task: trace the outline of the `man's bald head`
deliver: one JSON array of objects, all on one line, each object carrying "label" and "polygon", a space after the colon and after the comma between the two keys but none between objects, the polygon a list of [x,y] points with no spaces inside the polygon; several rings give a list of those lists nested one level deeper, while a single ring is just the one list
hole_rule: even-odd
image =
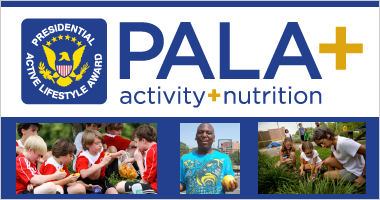
[{"label": "man's bald head", "polygon": [[212,132],[215,134],[213,126],[209,123],[201,123],[198,127],[197,129],[197,133],[200,129],[201,128],[202,128],[206,126],[208,129],[212,129]]},{"label": "man's bald head", "polygon": [[202,150],[206,151],[210,150],[213,142],[215,142],[214,128],[213,128],[211,124],[207,123],[203,123],[198,126],[196,135],[195,140],[197,140],[198,146],[198,150]]}]

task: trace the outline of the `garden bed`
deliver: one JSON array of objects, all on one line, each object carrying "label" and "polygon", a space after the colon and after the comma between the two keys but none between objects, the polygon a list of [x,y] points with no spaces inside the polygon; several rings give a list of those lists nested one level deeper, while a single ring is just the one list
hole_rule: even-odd
[{"label": "garden bed", "polygon": [[[308,180],[309,174],[300,177],[300,160],[299,162],[300,151],[296,151],[297,160],[297,164],[296,164],[298,171],[294,172],[292,166],[289,170],[287,166],[275,167],[275,164],[280,160],[278,155],[274,156],[270,156],[266,153],[258,152],[258,188],[259,194],[365,194],[365,186],[358,188],[351,182],[338,181],[336,182],[330,181],[322,178],[323,174],[320,174],[317,180],[309,182]],[[315,146],[314,149],[318,151],[319,156],[323,161],[331,155],[331,150],[326,148]]]}]

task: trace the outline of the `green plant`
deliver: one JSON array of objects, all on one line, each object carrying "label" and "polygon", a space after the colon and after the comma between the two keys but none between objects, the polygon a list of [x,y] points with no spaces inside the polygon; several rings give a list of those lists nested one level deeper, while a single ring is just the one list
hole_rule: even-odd
[{"label": "green plant", "polygon": [[229,156],[233,165],[240,165],[240,150],[236,150],[231,154],[229,154]]},{"label": "green plant", "polygon": [[272,162],[274,162],[272,158],[265,152],[264,153],[258,152],[258,171],[260,171],[262,169],[268,169],[268,168],[273,166]]},{"label": "green plant", "polygon": [[73,162],[70,163],[70,164],[65,167],[67,167],[70,174],[74,174],[75,173],[72,166],[73,166]]},{"label": "green plant", "polygon": [[121,177],[120,176],[115,174],[115,172],[113,172],[108,179],[111,184],[115,187],[116,187],[119,182],[124,181],[133,182],[136,180],[134,179],[128,179]]},{"label": "green plant", "polygon": [[259,158],[258,163],[258,172],[259,170],[258,179],[259,193],[262,194],[274,193],[277,192],[277,188],[285,184],[297,184],[297,177],[295,173],[294,174],[293,169],[287,170],[288,166],[284,165],[280,167],[275,167],[276,162],[276,158],[275,157],[271,157],[266,153],[260,153],[259,151],[258,158]]},{"label": "green plant", "polygon": [[[323,179],[321,173],[318,179],[308,183],[308,178],[310,174],[300,178],[299,173],[294,173],[291,165],[289,172],[287,166],[275,167],[275,164],[280,160],[278,155],[271,157],[266,153],[258,153],[258,190],[260,194],[331,194],[358,194],[365,193],[365,185],[357,189],[355,184],[351,182],[345,182],[342,180],[336,182]],[[314,150],[318,152],[320,158],[324,160],[331,155],[331,148],[323,148],[318,146],[314,146]],[[297,163],[296,166],[298,170],[300,166],[299,156],[301,152],[297,149],[296,154]]]},{"label": "green plant", "polygon": [[260,172],[259,175],[259,185],[263,187],[259,187],[259,193],[267,194],[274,193],[278,190],[279,186],[286,184],[293,184],[293,185],[297,183],[297,179],[296,174],[295,174],[291,168],[290,171],[286,171],[286,166],[281,166],[283,167],[275,168],[271,168],[267,170],[264,172]]},{"label": "green plant", "polygon": [[330,181],[330,174],[324,179],[322,179],[322,175],[317,179],[319,180],[309,181],[309,176],[305,175],[299,182],[299,183],[295,185],[287,184],[283,184],[278,190],[277,194],[356,194],[360,193],[361,188],[357,188],[355,184],[351,182],[345,182],[343,179],[347,178],[348,174],[341,180],[335,181]]},{"label": "green plant", "polygon": [[292,141],[295,143],[301,143],[301,139],[299,137],[297,138],[292,138]]},{"label": "green plant", "polygon": [[308,137],[308,141],[313,142],[314,140],[314,136],[313,135],[309,135]]}]

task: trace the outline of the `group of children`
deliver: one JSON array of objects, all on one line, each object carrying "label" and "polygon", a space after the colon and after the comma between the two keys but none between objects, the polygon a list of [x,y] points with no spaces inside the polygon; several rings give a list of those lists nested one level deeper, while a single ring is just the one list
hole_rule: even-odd
[{"label": "group of children", "polygon": [[[302,142],[300,149],[301,153],[300,160],[301,165],[299,169],[301,170],[300,175],[305,175],[306,172],[311,173],[309,180],[314,180],[316,173],[321,171],[322,166],[325,165],[328,171],[324,173],[323,177],[325,178],[329,177],[333,179],[339,180],[344,178],[345,181],[354,181],[360,186],[365,183],[366,173],[366,168],[364,156],[366,155],[366,147],[351,139],[340,136],[335,136],[335,133],[329,127],[318,127],[314,130],[314,142],[319,146],[323,148],[331,148],[331,156],[323,161],[321,160],[317,151],[313,149],[313,144],[309,141]],[[280,160],[277,165],[278,166],[285,164],[292,165],[293,170],[297,173],[296,162],[296,156],[295,152],[296,150],[290,137],[286,137],[279,152]]]},{"label": "group of children", "polygon": [[[63,138],[56,140],[52,147],[52,151],[49,151],[46,144],[42,138],[36,134],[42,129],[42,125],[35,123],[20,123],[17,127],[17,132],[21,139],[16,141],[16,194],[83,194],[90,193],[95,187],[99,187],[103,194],[131,194],[133,185],[140,184],[144,194],[157,194],[157,132],[153,127],[146,125],[142,125],[136,128],[132,133],[133,141],[121,137],[121,131],[124,127],[122,123],[109,123],[105,128],[105,136],[99,132],[102,126],[102,123],[86,123],[86,129],[77,135],[74,143],[68,138]],[[107,179],[113,173],[118,174],[119,162],[118,158],[128,155],[129,158],[124,160],[121,164],[132,163],[137,171],[141,180],[132,182],[120,181],[115,188]],[[67,167],[73,161],[73,169],[76,173],[70,174]]]}]

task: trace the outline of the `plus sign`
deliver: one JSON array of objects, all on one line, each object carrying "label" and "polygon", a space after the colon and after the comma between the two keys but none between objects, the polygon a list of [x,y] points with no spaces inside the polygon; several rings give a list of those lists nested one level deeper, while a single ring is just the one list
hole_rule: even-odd
[{"label": "plus sign", "polygon": [[220,97],[220,93],[216,93],[216,89],[212,89],[212,93],[208,93],[208,97],[212,97],[212,101],[216,101],[216,97]]},{"label": "plus sign", "polygon": [[346,27],[336,27],[336,44],[331,44],[320,43],[320,53],[335,53],[336,55],[336,70],[346,70],[346,54],[349,53],[363,53],[363,44],[361,43],[346,43]]}]

